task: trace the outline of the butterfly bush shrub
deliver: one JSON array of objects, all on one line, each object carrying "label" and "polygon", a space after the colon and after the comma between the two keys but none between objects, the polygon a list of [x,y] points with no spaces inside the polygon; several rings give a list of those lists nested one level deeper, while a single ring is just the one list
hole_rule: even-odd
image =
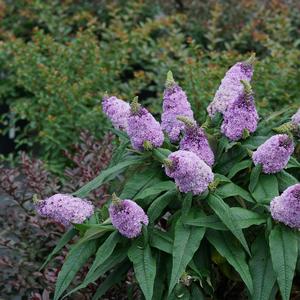
[{"label": "butterfly bush shrub", "polygon": [[[93,299],[100,299],[110,288],[124,279],[129,272],[133,273],[146,300],[171,299],[201,299],[218,297],[221,283],[229,281],[240,287],[238,299],[273,299],[280,294],[282,299],[289,300],[292,289],[292,282],[297,270],[300,218],[300,192],[299,187],[300,165],[294,153],[299,141],[299,111],[259,116],[255,106],[255,85],[251,88],[251,80],[255,67],[254,56],[247,60],[238,62],[225,74],[213,100],[209,106],[207,120],[195,120],[186,94],[169,71],[163,96],[163,111],[160,122],[135,98],[130,104],[114,96],[105,95],[103,99],[103,111],[112,122],[117,142],[109,167],[88,183],[72,194],[56,195],[36,203],[37,211],[64,224],[67,231],[51,255],[57,254],[70,240],[70,231],[76,231],[78,238],[71,246],[65,262],[59,274],[53,299],[60,299],[102,279]],[[88,200],[91,192],[109,182],[113,183],[111,200],[100,209],[93,208]],[[74,276],[88,260],[92,262],[83,283],[73,289],[69,288]]]}]

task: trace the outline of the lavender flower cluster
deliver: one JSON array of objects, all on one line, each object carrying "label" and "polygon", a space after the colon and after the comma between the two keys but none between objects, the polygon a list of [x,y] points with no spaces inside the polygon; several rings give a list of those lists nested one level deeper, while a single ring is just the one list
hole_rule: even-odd
[{"label": "lavender flower cluster", "polygon": [[252,154],[252,159],[255,165],[261,164],[263,172],[268,174],[272,173],[276,173],[282,170],[287,164],[294,150],[294,146],[293,141],[288,135],[284,134],[279,134],[273,136],[257,148],[257,150]]},{"label": "lavender flower cluster", "polygon": [[171,142],[175,142],[179,140],[180,134],[184,128],[184,124],[177,119],[178,116],[185,116],[193,119],[193,112],[191,108],[190,104],[185,93],[178,84],[174,81],[173,76],[169,71],[166,83],[166,88],[164,92],[163,101],[162,125],[162,129],[167,133],[171,141]]},{"label": "lavender flower cluster", "polygon": [[253,62],[254,58],[252,55],[247,61],[243,62],[238,62],[228,70],[224,78],[222,79],[221,84],[218,89],[213,100],[209,105],[207,109],[208,113],[210,117],[214,117],[216,114],[218,112],[223,114],[227,108],[229,106],[240,97],[243,92],[243,86],[241,80],[251,81],[253,74]]},{"label": "lavender flower cluster", "polygon": [[300,229],[300,183],[294,185],[287,188],[280,196],[276,197],[271,201],[270,208],[271,214],[274,220],[281,222],[290,227]]},{"label": "lavender flower cluster", "polygon": [[39,214],[44,217],[47,217],[56,221],[57,222],[62,224],[67,227],[72,223],[77,224],[81,224],[94,213],[94,207],[90,201],[89,201],[66,194],[56,194],[46,199],[36,202],[36,209]]},{"label": "lavender flower cluster", "polygon": [[111,221],[114,227],[123,235],[128,238],[134,238],[140,235],[143,225],[148,225],[148,217],[140,206],[133,201],[129,199],[121,200],[115,197],[112,204],[109,208],[109,213]]},{"label": "lavender flower cluster", "polygon": [[174,179],[176,184],[181,192],[186,193],[191,192],[195,195],[200,194],[207,190],[209,184],[213,181],[214,177],[213,173],[210,167],[193,152],[183,150],[179,150],[170,154],[165,162],[165,166],[166,174],[170,177]]}]

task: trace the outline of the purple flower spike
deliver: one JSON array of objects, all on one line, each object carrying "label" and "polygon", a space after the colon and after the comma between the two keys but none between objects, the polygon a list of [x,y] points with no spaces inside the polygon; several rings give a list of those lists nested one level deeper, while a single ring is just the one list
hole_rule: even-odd
[{"label": "purple flower spike", "polygon": [[213,180],[214,176],[210,167],[193,152],[183,150],[179,150],[170,154],[165,162],[165,170],[167,175],[175,180],[175,182],[181,192],[186,193],[191,192],[195,195],[198,195],[206,191],[209,185]]},{"label": "purple flower spike", "polygon": [[113,202],[109,208],[109,213],[111,221],[114,227],[124,236],[128,238],[134,238],[140,235],[142,230],[142,225],[148,225],[148,217],[140,206],[133,201],[128,199],[122,200],[113,195]]},{"label": "purple flower spike", "polygon": [[131,111],[130,115],[128,119],[128,127],[127,132],[130,139],[133,147],[137,150],[151,150],[152,148],[159,147],[163,144],[164,136],[160,125],[150,113],[146,109],[141,107],[137,100],[137,96],[132,103],[131,107]]},{"label": "purple flower spike", "polygon": [[50,218],[62,224],[67,227],[70,223],[81,224],[94,213],[94,207],[90,201],[89,201],[66,194],[55,194],[49,198],[36,202],[36,210],[41,216]]},{"label": "purple flower spike", "polygon": [[290,227],[300,229],[300,184],[298,183],[286,189],[280,196],[276,197],[271,201],[270,206],[271,215],[274,220],[281,222]]},{"label": "purple flower spike", "polygon": [[171,141],[174,142],[178,141],[180,133],[184,128],[184,124],[178,120],[177,121],[177,116],[185,116],[193,119],[193,112],[189,103],[187,97],[185,93],[178,84],[176,84],[173,78],[171,71],[169,71],[167,76],[166,87],[163,98],[162,128],[168,135]]},{"label": "purple flower spike", "polygon": [[292,139],[288,135],[284,134],[279,134],[273,136],[260,146],[258,148],[252,155],[252,159],[255,165],[262,164],[264,174],[265,173],[276,173],[282,170],[287,164],[294,150],[294,145]]},{"label": "purple flower spike", "polygon": [[256,130],[259,117],[256,110],[253,94],[250,83],[246,81],[241,81],[244,86],[244,91],[226,110],[223,115],[223,122],[221,128],[221,132],[232,141],[236,141],[242,138],[244,133],[247,132],[247,134],[252,133]]},{"label": "purple flower spike", "polygon": [[209,115],[212,119],[217,112],[224,113],[227,108],[235,101],[236,101],[243,92],[244,89],[241,80],[251,81],[253,74],[253,64],[255,57],[254,53],[247,61],[237,63],[228,70],[221,82],[221,84],[218,89],[213,100],[209,105],[207,109]]},{"label": "purple flower spike", "polygon": [[300,107],[297,112],[293,115],[291,119],[293,123],[294,124],[300,126]]},{"label": "purple flower spike", "polygon": [[126,102],[114,96],[110,97],[109,98],[107,95],[103,97],[102,105],[103,111],[106,115],[111,121],[115,129],[122,130],[126,131],[127,129],[127,120],[129,116],[130,112],[130,105]]},{"label": "purple flower spike", "polygon": [[194,153],[208,165],[211,166],[214,164],[214,154],[209,145],[207,138],[203,129],[199,127],[195,121],[183,116],[180,116],[176,118],[181,121],[185,124],[184,135],[180,143],[180,150],[184,150],[189,151]]}]

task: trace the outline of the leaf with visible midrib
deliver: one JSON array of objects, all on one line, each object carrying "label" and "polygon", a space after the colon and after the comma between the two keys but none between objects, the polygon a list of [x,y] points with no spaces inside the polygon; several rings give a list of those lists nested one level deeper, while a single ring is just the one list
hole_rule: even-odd
[{"label": "leaf with visible midrib", "polygon": [[156,262],[151,252],[151,249],[148,243],[143,249],[138,247],[138,241],[135,241],[128,251],[128,258],[132,261],[136,277],[143,292],[146,300],[150,300],[152,299],[154,283],[155,279],[156,271]]},{"label": "leaf with visible midrib", "polygon": [[113,174],[117,174],[125,168],[135,164],[141,163],[143,159],[139,158],[129,158],[125,161],[121,162],[114,166],[103,171],[99,175],[89,182],[82,187],[74,193],[72,194],[82,198],[87,196],[91,191],[97,188],[109,177],[110,181],[111,180],[115,177],[110,176]]},{"label": "leaf with visible midrib", "polygon": [[228,228],[236,237],[238,239],[245,249],[249,254],[250,256],[250,251],[248,247],[247,243],[242,230],[238,225],[237,220],[229,206],[224,202],[222,198],[217,195],[213,194],[210,194],[207,200],[207,201],[209,205],[216,214]]},{"label": "leaf with visible midrib", "polygon": [[273,269],[269,251],[264,235],[261,235],[256,239],[252,245],[252,253],[253,255],[249,263],[251,273],[253,281],[253,289],[252,300],[269,300],[271,292],[276,280],[276,275]]},{"label": "leaf with visible midrib", "polygon": [[71,282],[80,268],[84,265],[91,255],[95,253],[96,249],[97,241],[95,240],[91,240],[82,244],[76,245],[71,249],[65,261],[61,270],[58,275],[55,291],[54,300],[58,300],[59,298],[68,287]]},{"label": "leaf with visible midrib", "polygon": [[297,233],[293,232],[292,230],[287,228],[282,225],[277,225],[272,230],[269,237],[269,242],[273,268],[277,275],[277,280],[281,293],[283,300],[289,300],[293,278],[297,260],[298,254],[298,248]]},{"label": "leaf with visible midrib", "polygon": [[193,257],[194,254],[199,247],[205,232],[205,228],[194,227],[185,225],[183,224],[181,219],[179,219],[175,227],[175,235],[173,247],[173,259],[171,276],[169,288],[169,294],[171,293],[176,283],[183,273],[186,267]]},{"label": "leaf with visible midrib", "polygon": [[251,293],[252,293],[253,289],[253,285],[252,280],[248,266],[245,259],[245,254],[240,246],[237,242],[233,237],[231,233],[227,232],[218,232],[213,230],[209,230],[206,236],[209,241],[216,249],[234,268],[239,274]]}]

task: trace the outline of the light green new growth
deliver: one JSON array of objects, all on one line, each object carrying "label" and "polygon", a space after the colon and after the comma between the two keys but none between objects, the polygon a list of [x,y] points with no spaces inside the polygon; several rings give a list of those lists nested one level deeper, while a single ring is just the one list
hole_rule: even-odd
[{"label": "light green new growth", "polygon": [[167,76],[166,82],[165,84],[166,88],[170,88],[171,87],[175,84],[175,79],[174,81],[173,75],[171,71],[168,71]]},{"label": "light green new growth", "polygon": [[137,96],[135,97],[134,98],[131,103],[131,112],[134,114],[138,113],[141,107],[141,106],[138,102],[138,98]]}]

